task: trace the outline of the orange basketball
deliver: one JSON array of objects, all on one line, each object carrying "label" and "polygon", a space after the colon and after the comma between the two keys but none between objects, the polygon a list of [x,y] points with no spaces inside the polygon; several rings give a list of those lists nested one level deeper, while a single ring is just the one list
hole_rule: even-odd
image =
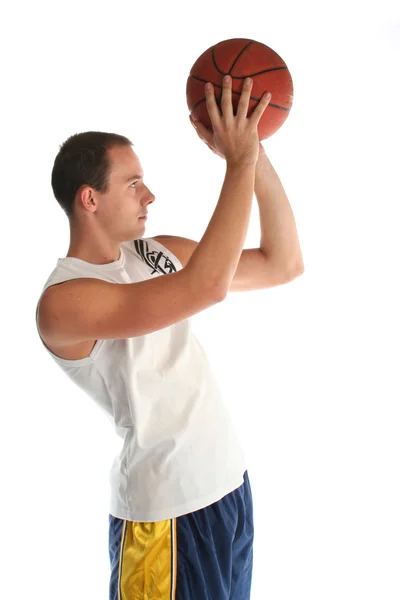
[{"label": "orange basketball", "polygon": [[236,112],[244,80],[248,76],[254,79],[249,104],[248,116],[250,116],[264,93],[269,91],[272,96],[258,124],[258,133],[260,141],[266,139],[272,135],[281,127],[288,117],[293,102],[293,82],[287,66],[281,57],[269,47],[257,41],[240,38],[235,38],[222,41],[206,50],[196,61],[191,68],[187,81],[186,92],[187,104],[191,114],[196,115],[199,119],[208,129],[212,131],[212,126],[206,105],[205,92],[205,85],[209,80],[213,85],[217,104],[221,111],[222,79],[224,75],[229,74],[232,79],[232,100],[234,115]]}]

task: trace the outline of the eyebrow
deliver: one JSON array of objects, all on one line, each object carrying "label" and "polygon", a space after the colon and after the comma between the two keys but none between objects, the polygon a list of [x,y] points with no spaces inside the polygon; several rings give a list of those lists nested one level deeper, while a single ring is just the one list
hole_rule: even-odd
[{"label": "eyebrow", "polygon": [[125,183],[129,183],[128,182],[133,180],[142,179],[142,176],[140,175],[134,175],[132,176],[131,176],[126,179],[125,178]]}]

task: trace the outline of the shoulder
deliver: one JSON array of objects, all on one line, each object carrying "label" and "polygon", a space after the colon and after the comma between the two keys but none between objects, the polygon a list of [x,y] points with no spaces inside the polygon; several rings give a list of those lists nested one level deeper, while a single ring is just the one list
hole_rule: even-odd
[{"label": "shoulder", "polygon": [[168,235],[159,235],[151,238],[161,245],[168,251],[174,254],[181,264],[183,268],[187,263],[198,244],[195,240],[183,237]]}]

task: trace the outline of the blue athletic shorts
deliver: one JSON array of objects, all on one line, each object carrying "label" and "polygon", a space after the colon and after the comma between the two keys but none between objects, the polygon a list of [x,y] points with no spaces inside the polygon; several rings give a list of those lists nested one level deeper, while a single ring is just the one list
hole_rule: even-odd
[{"label": "blue athletic shorts", "polygon": [[109,552],[111,567],[109,600],[250,600],[253,560],[253,541],[254,533],[252,496],[247,470],[242,485],[218,501],[200,510],[167,520],[154,522],[136,522],[120,519],[109,514]]}]

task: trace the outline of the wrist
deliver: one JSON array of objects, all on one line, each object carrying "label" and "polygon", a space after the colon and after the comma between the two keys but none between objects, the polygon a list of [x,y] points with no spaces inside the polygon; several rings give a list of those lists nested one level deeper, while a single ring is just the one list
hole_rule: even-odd
[{"label": "wrist", "polygon": [[264,149],[262,151],[260,147],[260,149],[256,167],[263,172],[270,170],[272,167],[272,165]]},{"label": "wrist", "polygon": [[233,170],[240,169],[246,169],[251,168],[255,169],[257,164],[257,160],[258,160],[256,157],[252,158],[242,158],[238,160],[230,157],[229,158],[225,157],[226,161],[226,167],[229,169],[235,169]]}]

